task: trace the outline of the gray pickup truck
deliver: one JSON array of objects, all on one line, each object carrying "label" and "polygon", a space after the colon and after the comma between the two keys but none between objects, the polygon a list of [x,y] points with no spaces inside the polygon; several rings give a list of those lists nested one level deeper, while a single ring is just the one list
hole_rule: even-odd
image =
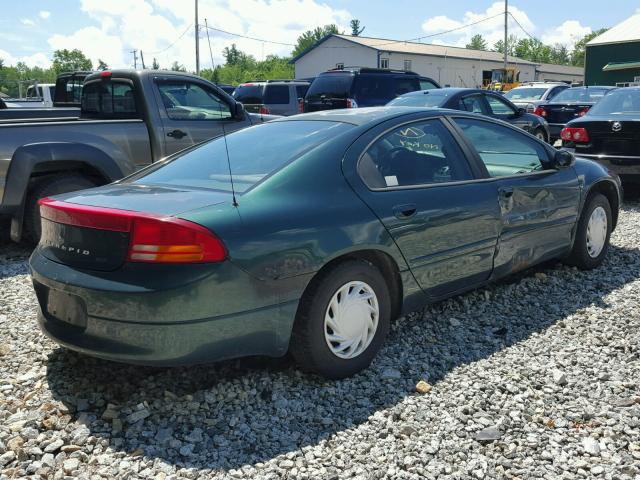
[{"label": "gray pickup truck", "polygon": [[52,195],[91,187],[115,181],[169,155],[216,136],[269,120],[276,117],[246,113],[241,104],[213,84],[199,77],[183,73],[153,70],[115,70],[91,74],[84,82],[80,118],[0,121],[0,229],[10,229],[11,240],[36,242],[40,234],[38,199]]}]

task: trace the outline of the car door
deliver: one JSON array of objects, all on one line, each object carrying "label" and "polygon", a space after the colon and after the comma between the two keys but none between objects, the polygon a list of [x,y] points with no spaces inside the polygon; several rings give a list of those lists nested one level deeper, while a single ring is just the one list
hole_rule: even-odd
[{"label": "car door", "polygon": [[231,105],[214,89],[204,83],[189,79],[165,77],[155,79],[159,101],[165,152],[168,155],[184,149],[223,133],[223,123],[227,132],[235,130],[234,120]]},{"label": "car door", "polygon": [[480,119],[456,117],[454,121],[461,133],[486,169],[489,176],[497,186],[502,223],[494,267],[494,276],[498,277],[550,258],[566,251],[570,248],[573,230],[578,218],[581,188],[574,168],[555,169],[551,167],[551,152],[545,145],[511,127]]},{"label": "car door", "polygon": [[514,105],[499,94],[483,93],[486,103],[487,115],[507,122],[528,132],[532,132],[532,126],[527,116],[521,114],[520,110]]},{"label": "car door", "polygon": [[399,124],[397,119],[387,122],[362,137],[349,150],[346,159],[356,166],[353,175],[347,177],[363,200],[381,220],[397,244],[420,287],[433,299],[469,288],[488,279],[492,273],[494,253],[500,226],[500,215],[495,186],[476,179],[481,175],[476,164],[468,163],[466,150],[461,147],[444,120],[432,117]]}]

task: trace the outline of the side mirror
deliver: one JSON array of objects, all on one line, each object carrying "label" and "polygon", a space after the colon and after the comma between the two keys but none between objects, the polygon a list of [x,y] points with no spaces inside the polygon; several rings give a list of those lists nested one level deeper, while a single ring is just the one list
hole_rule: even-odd
[{"label": "side mirror", "polygon": [[527,110],[521,107],[519,109],[518,107],[517,114],[515,114],[519,117],[525,114]]},{"label": "side mirror", "polygon": [[566,150],[557,150],[554,156],[553,163],[555,168],[567,168],[574,164],[575,160],[574,155],[570,152]]},{"label": "side mirror", "polygon": [[234,118],[241,119],[245,118],[245,110],[243,104],[240,102],[236,102],[234,108]]}]

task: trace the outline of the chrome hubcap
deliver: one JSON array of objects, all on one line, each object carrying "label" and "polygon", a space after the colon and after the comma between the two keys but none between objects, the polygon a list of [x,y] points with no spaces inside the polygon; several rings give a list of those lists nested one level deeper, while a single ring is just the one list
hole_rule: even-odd
[{"label": "chrome hubcap", "polygon": [[593,258],[597,258],[602,251],[605,245],[607,233],[607,218],[605,210],[599,206],[593,210],[588,223],[586,237],[588,254]]},{"label": "chrome hubcap", "polygon": [[536,137],[544,141],[546,141],[545,134],[542,132],[537,132],[536,135]]},{"label": "chrome hubcap", "polygon": [[373,289],[366,282],[356,281],[351,281],[339,288],[333,296],[326,310],[324,324],[324,333],[326,342],[332,353],[341,359],[351,359],[356,357],[367,349],[374,337],[377,330],[379,317],[379,307],[377,298]]}]

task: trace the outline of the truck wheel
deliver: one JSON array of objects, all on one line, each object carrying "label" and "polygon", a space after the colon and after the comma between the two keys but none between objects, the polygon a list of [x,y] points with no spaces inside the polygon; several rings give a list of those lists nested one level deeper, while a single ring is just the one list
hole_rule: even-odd
[{"label": "truck wheel", "polygon": [[28,194],[25,207],[25,211],[23,223],[23,238],[25,242],[34,245],[38,243],[41,232],[41,227],[40,212],[38,204],[39,199],[59,194],[90,188],[97,186],[95,182],[79,174],[60,174],[47,177],[37,182],[31,189]]},{"label": "truck wheel", "polygon": [[290,351],[297,363],[303,369],[333,379],[339,379],[353,375],[369,365],[382,345],[390,327],[391,301],[388,287],[380,271],[368,262],[359,260],[350,260],[332,267],[318,276],[303,297],[299,306],[290,342]]}]

